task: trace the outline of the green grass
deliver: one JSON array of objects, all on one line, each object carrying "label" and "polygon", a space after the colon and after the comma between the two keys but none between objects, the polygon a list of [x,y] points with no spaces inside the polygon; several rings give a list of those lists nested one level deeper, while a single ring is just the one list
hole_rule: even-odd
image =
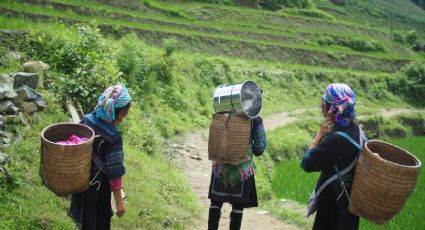
[{"label": "green grass", "polygon": [[414,30],[418,30],[419,33],[422,39],[425,39],[425,33],[421,29],[416,29],[425,23],[425,11],[415,5],[410,1],[389,0],[363,1],[346,1],[347,3],[344,7],[332,5],[329,1],[321,0],[314,0],[314,2],[318,8],[332,14],[336,19],[350,21],[354,23],[361,23],[366,24],[371,27],[391,29],[391,20],[392,22],[392,26],[394,30],[401,30],[405,31]]},{"label": "green grass", "polygon": [[[275,168],[272,186],[277,197],[294,200],[306,205],[311,191],[314,189],[319,173],[305,173],[300,167],[300,159],[293,159],[283,161]],[[425,199],[425,193],[423,192],[425,188],[425,180],[421,174],[419,177],[418,183],[401,212],[394,217],[389,223],[381,227],[372,224],[362,219],[360,229],[423,229],[425,226],[425,221],[422,217],[425,215],[424,210],[423,203]],[[406,149],[415,155],[423,162],[425,161],[425,137],[412,137],[403,139],[390,141],[389,142]]]},{"label": "green grass", "polygon": [[300,203],[306,204],[309,198],[310,193],[312,192],[315,187],[318,178],[321,173],[305,173],[300,166],[301,159],[292,159],[283,161],[279,164],[275,170],[275,174],[272,185],[273,185],[273,189],[278,197],[294,200]]}]

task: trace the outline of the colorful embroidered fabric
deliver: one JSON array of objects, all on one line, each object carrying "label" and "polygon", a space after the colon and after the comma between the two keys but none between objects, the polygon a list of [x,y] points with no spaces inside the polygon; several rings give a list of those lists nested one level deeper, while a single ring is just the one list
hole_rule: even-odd
[{"label": "colorful embroidered fabric", "polygon": [[349,125],[351,121],[355,118],[356,115],[354,106],[356,102],[356,97],[354,92],[348,85],[340,83],[329,84],[326,90],[322,97],[323,100],[331,105],[329,112],[336,112],[335,121],[337,125],[344,127]]},{"label": "colorful embroidered fabric", "polygon": [[127,89],[121,85],[113,85],[115,86],[108,87],[102,94],[98,99],[98,103],[94,110],[96,117],[101,119],[108,123],[112,123],[115,119],[115,108],[122,108],[126,106],[131,100],[130,96]]},{"label": "colorful embroidered fabric", "polygon": [[90,138],[83,137],[79,137],[75,135],[71,135],[73,136],[70,136],[67,140],[56,142],[57,144],[64,145],[75,145],[84,143],[88,141],[89,139]]}]

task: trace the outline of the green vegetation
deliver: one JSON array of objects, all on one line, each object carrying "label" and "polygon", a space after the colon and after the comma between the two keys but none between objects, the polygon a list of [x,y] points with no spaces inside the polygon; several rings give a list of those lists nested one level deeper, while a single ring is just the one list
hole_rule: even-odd
[{"label": "green vegetation", "polygon": [[[0,28],[19,31],[0,31],[0,73],[9,73],[21,70],[21,64],[28,60],[42,60],[52,67],[46,78],[48,88],[41,93],[48,98],[48,110],[29,118],[32,125],[31,130],[17,123],[8,126],[17,136],[22,135],[7,152],[11,159],[8,169],[15,179],[11,186],[0,180],[0,228],[13,229],[19,227],[27,229],[71,228],[72,224],[66,214],[69,201],[55,197],[39,183],[37,172],[38,154],[33,147],[39,145],[39,131],[48,124],[68,120],[63,111],[63,98],[71,97],[79,101],[87,112],[92,109],[98,96],[108,85],[120,82],[127,85],[134,100],[130,114],[119,128],[123,131],[127,172],[124,179],[129,211],[123,219],[114,219],[114,227],[128,229],[186,229],[199,214],[199,207],[181,171],[176,168],[175,159],[163,153],[169,152],[166,144],[170,139],[192,130],[208,127],[212,112],[211,95],[216,85],[253,80],[264,90],[263,117],[273,113],[292,111],[297,121],[268,133],[268,148],[264,158],[259,159],[256,179],[261,203],[275,215],[288,222],[306,228],[311,228],[311,219],[305,219],[293,202],[305,203],[318,175],[305,174],[299,167],[299,159],[319,126],[321,119],[319,108],[320,96],[325,86],[331,82],[345,82],[354,89],[358,97],[357,111],[369,137],[387,140],[407,137],[409,141],[415,135],[425,135],[424,114],[405,115],[390,119],[375,116],[381,109],[422,106],[425,99],[425,55],[411,51],[411,44],[424,41],[423,27],[424,12],[408,1],[346,1],[345,6],[336,6],[325,0],[272,1],[289,7],[274,11],[238,7],[226,0],[173,1],[133,0],[93,1],[71,0],[28,1],[0,1]],[[412,228],[420,228],[425,223],[412,221],[412,217],[420,218],[419,206],[424,198],[415,192],[404,210],[388,226],[395,229],[397,224],[410,222]],[[10,57],[11,50],[22,56],[20,61]],[[424,185],[422,180],[416,189]],[[33,210],[45,210],[41,214]]]}]

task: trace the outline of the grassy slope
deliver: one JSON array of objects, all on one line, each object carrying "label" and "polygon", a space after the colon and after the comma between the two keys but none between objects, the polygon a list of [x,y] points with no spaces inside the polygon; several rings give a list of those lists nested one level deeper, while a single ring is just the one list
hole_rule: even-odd
[{"label": "grassy slope", "polygon": [[[174,56],[177,63],[173,71],[178,82],[175,88],[183,93],[186,98],[195,99],[209,98],[215,84],[227,82],[239,82],[245,79],[252,79],[259,83],[265,91],[264,114],[306,108],[316,107],[317,96],[328,82],[339,80],[356,86],[359,94],[364,97],[384,92],[385,105],[379,100],[365,100],[360,104],[365,112],[371,107],[388,107],[409,106],[382,86],[385,77],[395,77],[395,75],[369,71],[353,71],[348,69],[283,63],[285,61],[244,60],[228,57],[215,58],[207,54],[196,54],[183,51]],[[363,38],[371,38],[386,42],[388,33],[387,29],[377,29],[372,25],[367,26],[357,25],[358,19],[350,23],[339,21],[328,21],[277,13],[259,12],[238,8],[231,8],[231,13],[228,18],[221,18],[224,7],[206,4],[187,4],[177,5],[161,2],[152,2],[147,6],[143,6],[146,11],[140,14],[131,10],[124,10],[91,2],[86,4],[86,8],[97,9],[103,8],[107,12],[115,11],[135,17],[198,27],[190,29],[170,26],[162,27],[155,25],[128,22],[124,20],[118,23],[112,19],[106,20],[114,25],[122,25],[139,27],[148,30],[160,30],[177,32],[211,36],[208,32],[196,32],[199,27],[213,28],[219,31],[215,36],[229,40],[241,40],[233,35],[229,35],[228,29],[245,32],[253,31],[259,34],[276,35],[282,37],[306,37],[307,44],[301,47],[317,47],[313,38],[321,34],[340,36],[352,36],[354,32]],[[195,201],[190,194],[180,173],[163,162],[161,157],[149,157],[142,153],[137,145],[138,140],[128,135],[126,140],[128,145],[126,159],[135,161],[128,162],[129,172],[126,179],[132,183],[128,185],[129,205],[128,219],[115,220],[117,226],[129,228],[140,227],[158,228],[174,225],[179,228],[190,222],[190,215],[197,213]],[[34,158],[37,154],[32,152],[30,146],[37,146],[38,132],[44,125],[54,122],[57,116],[58,110],[43,115],[44,122],[37,125],[35,131],[27,132],[28,142],[20,147],[20,141],[12,150],[28,153],[21,158],[11,152],[15,159],[10,167],[20,179],[11,195],[1,196],[6,205],[0,221],[13,228],[16,224],[10,217],[22,213],[22,226],[38,228],[55,225],[66,228],[71,225],[65,214],[68,203],[60,199],[51,199],[52,194],[38,184],[36,169],[37,163],[24,158]],[[151,110],[142,112],[152,117],[148,119],[137,120],[141,117],[140,111],[134,109],[128,123],[122,125],[127,128],[136,122],[143,123],[150,119],[173,126],[170,131],[163,131],[171,136],[195,127],[205,127],[208,123],[209,115],[212,111],[209,101],[200,101],[192,100],[188,111],[178,111],[174,117],[173,109],[162,104]],[[37,23],[22,19],[9,20],[0,15],[0,27],[14,29],[30,28],[34,29],[63,30],[64,25],[53,23]],[[270,162],[260,160],[258,178],[260,195],[263,200],[274,196],[268,180],[273,180]],[[276,134],[269,146],[277,151],[281,148],[280,143],[290,146],[296,146],[287,140],[307,141],[310,137],[304,128],[293,133]],[[50,6],[48,12],[56,16],[70,16],[90,22],[94,17],[59,11]],[[295,223],[305,226],[309,224],[287,212],[285,218],[294,219]],[[46,9],[23,5],[12,9],[24,10],[33,8],[42,14]],[[205,12],[210,15],[211,20],[202,18],[200,14],[195,15],[199,20],[191,16],[191,12]],[[265,15],[274,22],[270,24],[255,21]],[[340,47],[333,47],[331,52],[354,53]],[[283,17],[295,26],[284,27],[280,21]],[[139,129],[134,125],[132,131],[138,133],[148,129],[146,125]],[[32,213],[39,207],[43,207],[46,211],[43,215]],[[197,49],[209,49],[214,43],[199,45]],[[264,38],[258,40],[258,44],[274,44]],[[18,175],[27,169],[33,175]],[[238,46],[234,47],[230,46],[224,48],[229,50],[244,48]],[[27,191],[37,191],[36,196],[30,196]],[[180,205],[186,205],[182,211],[175,211]],[[83,1],[70,1],[76,5],[82,5]],[[162,101],[154,95],[152,103]],[[388,54],[366,54],[363,55],[388,56]],[[164,194],[164,188],[174,192]],[[150,199],[134,199],[146,196]],[[284,46],[293,47],[293,42]],[[63,114],[56,119],[65,119]],[[366,81],[366,88],[360,81]],[[6,194],[6,190],[2,188],[1,193]],[[18,207],[31,207],[26,210]],[[400,55],[391,51],[391,55]],[[207,79],[207,83],[202,83],[203,79]],[[299,164],[293,164],[294,170]],[[255,12],[253,18],[248,17]],[[174,203],[173,200],[184,201]],[[255,52],[265,52],[259,49]],[[154,48],[153,53],[159,52]]]},{"label": "grassy slope", "polygon": [[425,37],[425,11],[415,5],[410,1],[387,0],[365,1],[354,1],[348,2],[346,7],[341,7],[333,5],[328,1],[322,0],[315,0],[314,2],[318,8],[328,12],[339,19],[355,22],[362,22],[367,25],[376,28],[385,28],[390,31],[392,22],[393,30],[405,31],[416,30],[423,40]]},{"label": "grassy slope", "polygon": [[[320,65],[320,62],[314,61],[314,55],[319,60],[326,60],[323,64],[338,67],[346,66],[352,63],[359,63],[352,68],[360,68],[367,63],[375,61],[367,56],[382,58],[406,58],[410,56],[414,59],[419,58],[410,51],[404,49],[395,44],[390,44],[391,53],[369,52],[358,52],[342,47],[320,47],[315,40],[318,36],[307,36],[304,43],[292,42],[293,38],[288,41],[283,33],[282,42],[272,37],[282,29],[282,24],[275,28],[268,28],[269,24],[262,21],[269,19],[277,23],[283,21],[295,24],[283,29],[291,33],[293,37],[303,37],[311,28],[324,27],[319,32],[332,35],[332,32],[346,31],[346,36],[353,36],[347,28],[352,28],[356,26],[366,31],[363,35],[355,34],[361,37],[375,36],[379,37],[380,31],[371,29],[366,29],[356,25],[341,21],[333,22],[320,19],[315,19],[260,12],[236,8],[232,9],[236,12],[229,12],[223,16],[225,8],[215,7],[211,5],[181,4],[177,6],[166,3],[149,3],[150,13],[137,14],[137,12],[126,10],[94,3],[87,4],[84,8],[90,15],[76,14],[69,10],[63,12],[50,8],[39,8],[11,2],[3,4],[4,7],[16,10],[30,12],[36,12],[52,16],[59,16],[71,18],[77,20],[89,21],[98,14],[106,15],[110,12],[115,11],[123,15],[135,18],[153,19],[163,24],[154,25],[143,21],[139,23],[120,20],[97,17],[99,21],[113,25],[124,26],[151,32],[141,32],[141,37],[154,44],[158,45],[159,37],[176,36],[180,41],[182,46],[189,52],[195,52],[202,50],[215,54],[233,55],[247,59],[260,50],[273,53],[273,50],[267,51],[267,46],[276,45],[283,48],[281,52],[288,53],[285,57],[280,59],[277,53],[272,55],[270,59],[276,59],[282,62],[303,63],[310,65]],[[206,22],[204,19],[192,18],[186,15],[204,11],[212,15]],[[306,62],[298,52],[311,52],[312,61]],[[178,17],[164,16],[164,12],[172,12],[177,15],[185,17]],[[209,44],[216,40],[220,45],[218,50]],[[249,51],[241,54],[234,50],[240,47]],[[84,4],[79,1],[72,1],[73,7]],[[328,61],[325,53],[329,53],[331,57],[343,53]],[[378,63],[370,65],[367,70],[379,67]],[[242,34],[247,32],[247,28],[256,33]],[[268,34],[275,34],[270,38],[264,36]],[[269,59],[267,56],[261,56],[260,59]],[[250,23],[242,23],[242,18]],[[329,29],[324,28],[328,23]],[[341,64],[331,65],[332,62]],[[199,24],[203,29],[199,31]],[[232,28],[229,33],[228,26]],[[158,9],[163,10],[158,13]],[[358,58],[355,55],[360,54]]]}]

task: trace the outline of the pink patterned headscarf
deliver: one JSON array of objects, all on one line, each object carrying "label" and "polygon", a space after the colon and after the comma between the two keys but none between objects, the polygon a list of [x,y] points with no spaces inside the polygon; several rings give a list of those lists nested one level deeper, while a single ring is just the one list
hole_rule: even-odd
[{"label": "pink patterned headscarf", "polygon": [[108,88],[99,96],[97,106],[93,109],[96,113],[96,117],[101,119],[108,123],[112,123],[116,119],[115,114],[115,108],[122,108],[126,106],[131,100],[130,96],[127,89],[121,85],[115,85]]},{"label": "pink patterned headscarf", "polygon": [[351,121],[355,118],[356,115],[354,106],[356,102],[356,97],[354,92],[348,85],[340,83],[334,83],[329,85],[328,85],[322,97],[323,101],[331,105],[329,111],[330,112],[336,112],[335,121],[337,125],[345,127],[349,125]]}]

